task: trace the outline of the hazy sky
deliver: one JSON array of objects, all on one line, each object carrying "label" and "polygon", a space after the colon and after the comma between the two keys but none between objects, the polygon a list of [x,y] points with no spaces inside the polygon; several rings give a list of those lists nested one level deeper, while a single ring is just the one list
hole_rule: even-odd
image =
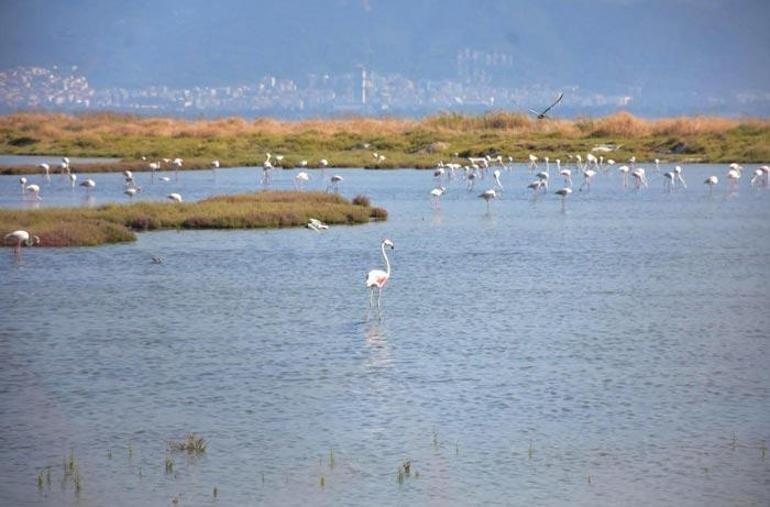
[{"label": "hazy sky", "polygon": [[310,73],[340,73],[353,71],[357,65],[414,78],[441,78],[457,76],[457,52],[464,49],[509,54],[513,64],[496,70],[495,79],[506,85],[551,84],[611,89],[638,86],[653,94],[657,88],[714,92],[770,89],[770,0],[549,0],[525,2],[504,0],[351,0],[284,1],[267,0],[0,0],[0,69],[20,65],[76,65],[96,86],[161,84],[178,85],[249,83],[267,74],[303,79]]}]

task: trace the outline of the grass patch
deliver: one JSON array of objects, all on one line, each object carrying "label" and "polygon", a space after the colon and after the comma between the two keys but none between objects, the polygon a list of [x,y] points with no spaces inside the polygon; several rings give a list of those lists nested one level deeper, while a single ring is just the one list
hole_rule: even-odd
[{"label": "grass patch", "polygon": [[[8,154],[33,155],[106,156],[122,158],[120,163],[75,165],[75,172],[148,171],[150,163],[179,157],[184,159],[183,169],[210,169],[210,162],[216,158],[225,167],[261,165],[267,152],[286,156],[279,166],[291,168],[306,160],[309,167],[318,167],[320,159],[327,159],[333,167],[364,167],[382,169],[401,167],[431,168],[439,161],[456,161],[455,152],[462,157],[500,154],[524,163],[530,153],[567,160],[569,154],[586,153],[598,144],[621,144],[622,148],[610,157],[621,162],[635,155],[639,161],[651,161],[658,158],[674,162],[693,159],[693,154],[669,148],[673,146],[698,146],[697,159],[706,162],[768,162],[767,155],[770,144],[770,120],[695,116],[648,120],[623,112],[596,118],[537,120],[521,113],[497,111],[480,115],[440,114],[418,120],[402,118],[356,118],[286,121],[263,118],[251,121],[240,118],[195,120],[143,117],[109,113],[74,115],[34,113],[18,113],[0,116],[0,151]],[[36,166],[0,167],[2,174],[23,174],[40,172]],[[375,151],[387,157],[379,164],[371,155]],[[167,162],[161,170],[174,170]]]},{"label": "grass patch", "polygon": [[186,452],[190,454],[200,454],[205,453],[207,446],[206,440],[202,437],[194,433],[190,433],[181,441],[173,441],[169,443],[169,447],[170,451],[179,452]]},{"label": "grass patch", "polygon": [[328,224],[358,224],[387,219],[387,211],[367,204],[355,204],[336,194],[313,192],[282,192],[274,191],[212,197],[195,203],[149,202],[127,204],[112,204],[94,208],[50,208],[34,210],[0,210],[0,237],[20,228],[40,237],[40,246],[56,247],[75,246],[88,246],[136,240],[135,232],[168,229],[236,229],[269,228],[304,226],[312,216]]}]

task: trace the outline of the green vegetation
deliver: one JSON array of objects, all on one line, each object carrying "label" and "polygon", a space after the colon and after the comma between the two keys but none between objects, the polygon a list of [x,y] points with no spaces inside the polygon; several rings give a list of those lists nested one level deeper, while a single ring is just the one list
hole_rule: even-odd
[{"label": "green vegetation", "polygon": [[[75,115],[24,113],[0,116],[0,152],[11,154],[121,157],[121,163],[74,166],[76,172],[118,171],[128,169],[135,171],[149,170],[149,163],[179,157],[184,159],[184,169],[208,169],[212,160],[220,160],[222,166],[260,166],[267,152],[286,156],[282,161],[273,160],[274,166],[292,168],[305,159],[310,167],[317,167],[321,159],[327,159],[332,166],[385,168],[406,167],[429,168],[441,160],[445,162],[459,161],[467,157],[499,154],[523,163],[530,153],[567,160],[569,154],[586,153],[599,144],[621,145],[618,150],[606,156],[622,162],[635,155],[641,162],[658,158],[669,161],[710,162],[770,162],[770,121],[765,119],[732,119],[717,117],[684,117],[646,121],[624,112],[600,118],[534,120],[520,113],[493,112],[477,116],[442,114],[420,120],[389,118],[358,118],[292,121],[232,118],[193,121],[112,114]],[[0,173],[35,173],[38,167],[0,168]],[[385,156],[385,160],[377,163],[372,155],[376,152]],[[172,166],[165,162],[162,170],[171,170]]]},{"label": "green vegetation", "polygon": [[136,240],[134,231],[170,229],[227,229],[272,228],[304,226],[311,216],[329,224],[353,224],[368,223],[371,219],[382,220],[387,219],[387,211],[364,204],[357,205],[336,194],[309,192],[259,192],[215,197],[192,203],[148,202],[121,205],[113,204],[95,208],[50,208],[34,210],[18,210],[0,209],[0,236],[21,228],[40,237],[40,246],[87,246]]},{"label": "green vegetation", "polygon": [[191,454],[200,454],[205,452],[208,444],[204,438],[194,433],[189,433],[184,440],[178,442],[174,441],[170,442],[169,447],[171,451],[182,451]]}]

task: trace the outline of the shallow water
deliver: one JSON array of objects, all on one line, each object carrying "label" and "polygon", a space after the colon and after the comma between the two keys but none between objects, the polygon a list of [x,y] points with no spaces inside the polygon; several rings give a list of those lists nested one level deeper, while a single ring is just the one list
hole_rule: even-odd
[{"label": "shallow water", "polygon": [[[63,156],[33,155],[0,155],[0,166],[14,166],[35,165],[43,163],[47,163],[53,167],[58,168]],[[117,162],[121,160],[120,158],[102,157],[68,157],[73,168],[79,164],[108,163]]]},{"label": "shallow water", "polygon": [[[20,263],[7,252],[0,256],[2,328],[0,339],[0,496],[7,505],[167,505],[179,494],[181,505],[321,504],[326,505],[468,504],[605,505],[768,505],[770,495],[770,371],[766,362],[770,349],[767,275],[770,258],[770,191],[749,189],[746,177],[737,193],[727,195],[721,182],[712,197],[701,183],[708,174],[724,175],[723,166],[685,166],[689,188],[666,194],[657,175],[646,192],[620,191],[617,176],[599,175],[591,191],[573,193],[563,214],[553,193],[533,202],[525,188],[530,177],[522,167],[502,175],[507,190],[487,215],[485,203],[474,196],[489,183],[485,179],[472,194],[452,183],[439,211],[432,210],[426,196],[433,184],[430,172],[341,170],[345,196],[364,191],[391,213],[387,223],[332,228],[321,235],[305,229],[266,231],[189,231],[140,234],[137,243],[91,248],[25,249]],[[141,197],[157,199],[178,190],[188,201],[212,194],[258,189],[258,169],[219,170],[214,184],[210,171],[180,172],[180,181],[150,185],[140,173]],[[383,266],[378,244],[384,236],[395,240],[392,279],[383,294],[383,318],[366,320],[368,294],[362,283],[367,270]],[[195,430],[209,440],[208,452],[197,460],[175,453],[175,474],[163,473],[166,444]],[[119,175],[91,175],[97,182],[93,205],[124,199]],[[54,179],[40,204],[81,205],[83,197]],[[79,497],[63,475],[62,460],[72,448],[84,482]],[[17,177],[0,177],[2,206],[19,205]],[[276,171],[274,187],[291,188],[294,171]],[[37,489],[37,473],[51,465],[52,485]],[[413,475],[397,482],[397,468],[409,458]],[[312,171],[311,188],[321,188],[320,171]],[[165,264],[151,264],[151,255],[164,255]]]}]

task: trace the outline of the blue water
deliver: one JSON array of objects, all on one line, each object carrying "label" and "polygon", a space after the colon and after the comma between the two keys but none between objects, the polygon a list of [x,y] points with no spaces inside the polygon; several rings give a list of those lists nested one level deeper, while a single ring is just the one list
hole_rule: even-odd
[{"label": "blue water", "polygon": [[[736,193],[727,193],[722,181],[711,196],[702,182],[709,173],[724,177],[725,166],[685,166],[688,188],[666,194],[660,177],[652,175],[647,191],[621,191],[618,176],[599,174],[590,192],[573,192],[563,214],[553,193],[533,201],[525,186],[531,177],[521,166],[502,175],[506,191],[488,210],[476,194],[490,185],[485,179],[470,193],[453,182],[438,211],[430,207],[431,172],[339,170],[347,197],[363,191],[391,213],[388,222],[313,232],[308,230],[143,232],[135,243],[90,248],[24,249],[20,263],[8,252],[0,256],[0,478],[0,503],[11,505],[170,505],[175,496],[181,505],[767,505],[770,501],[770,345],[767,274],[770,264],[770,191],[749,188],[746,175]],[[149,174],[137,175],[144,199],[160,199],[175,190],[191,201],[211,194],[260,189],[256,168],[217,171],[181,172],[177,182],[149,184]],[[381,267],[380,240],[394,240],[392,279],[384,289],[382,319],[367,318],[366,271]],[[174,453],[174,474],[163,472],[167,443],[194,430],[209,441],[207,453],[197,459]],[[83,192],[55,179],[42,185],[40,206],[83,204]],[[124,200],[120,175],[96,174],[92,205]],[[1,206],[23,206],[16,177],[0,177]],[[83,481],[79,495],[63,473],[62,460],[72,449]],[[275,171],[274,188],[291,188],[294,171]],[[37,486],[37,473],[51,466],[52,485]],[[412,475],[397,481],[398,467],[410,458]],[[323,188],[319,171],[312,171],[311,188]],[[151,264],[153,254],[165,256],[164,264]]]}]

